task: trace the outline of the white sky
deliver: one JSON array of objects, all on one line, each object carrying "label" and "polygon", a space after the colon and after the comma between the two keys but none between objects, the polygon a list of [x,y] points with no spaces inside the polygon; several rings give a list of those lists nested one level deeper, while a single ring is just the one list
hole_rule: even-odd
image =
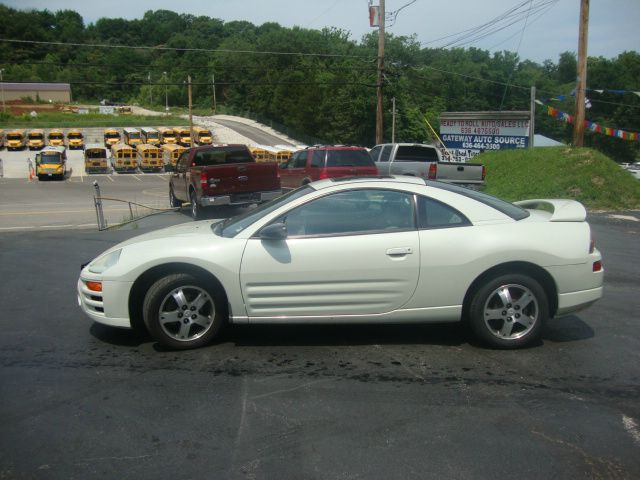
[{"label": "white sky", "polygon": [[[368,0],[184,0],[137,0],[80,1],[74,0],[1,0],[5,5],[19,9],[76,10],[84,19],[87,25],[102,17],[141,18],[145,11],[162,9],[217,18],[227,21],[245,20],[257,25],[267,22],[275,22],[288,27],[295,25],[306,28],[320,29],[326,26],[336,27],[350,32],[352,39],[359,41],[364,34],[374,30],[368,26]],[[560,0],[542,16],[530,15],[520,43],[523,21],[471,45],[492,51],[507,50],[516,51],[520,42],[519,54],[521,58],[541,62],[547,58],[557,62],[559,54],[564,51],[577,51],[579,10],[580,0]],[[397,35],[417,35],[418,41],[425,42],[481,25],[522,2],[522,0],[418,0],[400,12],[395,24],[387,30]],[[611,58],[625,51],[640,51],[640,0],[590,0],[589,55]],[[398,10],[412,0],[386,0],[386,12]],[[443,41],[424,45],[431,47],[441,46]],[[531,0],[534,5],[542,0]]]}]

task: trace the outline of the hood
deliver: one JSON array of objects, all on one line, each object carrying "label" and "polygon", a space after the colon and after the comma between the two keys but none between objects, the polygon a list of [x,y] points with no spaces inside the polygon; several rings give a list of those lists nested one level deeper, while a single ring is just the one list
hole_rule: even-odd
[{"label": "hood", "polygon": [[157,230],[134,237],[115,246],[108,250],[114,250],[129,245],[159,239],[163,239],[181,237],[197,236],[206,235],[210,236],[214,235],[211,229],[211,225],[219,222],[221,220],[202,220],[204,221],[189,222]]}]

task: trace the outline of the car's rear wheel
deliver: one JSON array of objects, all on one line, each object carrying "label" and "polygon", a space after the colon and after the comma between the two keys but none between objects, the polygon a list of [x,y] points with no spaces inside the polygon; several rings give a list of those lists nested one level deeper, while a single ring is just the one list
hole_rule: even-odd
[{"label": "car's rear wheel", "polygon": [[191,215],[194,220],[199,220],[201,217],[201,209],[199,205],[198,204],[196,195],[194,191],[191,191],[190,195],[191,207]]},{"label": "car's rear wheel", "polygon": [[179,273],[165,276],[154,283],[148,290],[143,303],[143,316],[145,325],[152,337],[165,346],[176,349],[185,349],[196,348],[207,344],[218,335],[226,320],[226,315],[223,308],[224,300],[221,294],[211,289],[205,282],[190,274]]},{"label": "car's rear wheel", "polygon": [[170,187],[169,198],[170,196],[170,203],[171,207],[176,208],[178,208],[182,206],[182,202],[175,197],[175,195],[174,191],[172,187]]},{"label": "car's rear wheel", "polygon": [[482,285],[473,295],[469,309],[469,315],[470,325],[474,332],[484,343],[497,348],[518,348],[527,346],[539,340],[543,322],[547,320],[549,313],[549,305],[547,296],[541,285],[534,279],[527,275],[521,274],[505,274],[493,278]]}]

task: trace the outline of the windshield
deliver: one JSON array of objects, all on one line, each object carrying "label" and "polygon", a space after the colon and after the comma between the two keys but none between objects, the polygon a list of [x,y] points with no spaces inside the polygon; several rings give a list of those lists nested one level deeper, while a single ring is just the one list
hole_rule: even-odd
[{"label": "windshield", "polygon": [[30,139],[39,140],[43,139],[43,135],[38,133],[33,133],[28,135]]},{"label": "windshield", "polygon": [[248,163],[255,162],[249,151],[246,147],[220,146],[215,147],[199,151],[197,151],[193,159],[193,164],[196,166],[207,166],[221,164]]},{"label": "windshield", "polygon": [[81,139],[82,137],[82,135],[80,134],[69,134],[68,137],[70,139]]},{"label": "windshield", "polygon": [[119,139],[119,137],[120,137],[118,133],[106,133],[104,136],[105,138],[114,139],[114,138]]},{"label": "windshield", "polygon": [[106,150],[98,149],[92,150],[94,149],[86,149],[85,154],[86,158],[93,159],[106,159],[107,155],[106,154]]},{"label": "windshield", "polygon": [[437,151],[434,147],[411,145],[410,146],[402,145],[398,147],[395,158],[395,161],[420,162],[431,162],[439,160]]},{"label": "windshield", "polygon": [[7,139],[12,140],[20,140],[23,138],[22,135],[18,134],[7,134]]},{"label": "windshield", "polygon": [[40,163],[43,164],[58,164],[62,163],[61,156],[59,153],[42,153],[40,159]]},{"label": "windshield", "polygon": [[285,204],[296,199],[306,195],[314,191],[312,187],[305,185],[273,200],[269,202],[262,204],[256,208],[248,211],[240,215],[228,219],[223,222],[212,225],[213,231],[216,234],[225,237],[230,238],[235,236],[257,220],[270,213]]},{"label": "windshield", "polygon": [[63,135],[61,134],[55,134],[53,133],[49,135],[50,140],[51,139],[63,139]]},{"label": "windshield", "polygon": [[140,134],[138,133],[129,133],[128,136],[131,139],[138,139],[140,138]]},{"label": "windshield", "polygon": [[159,138],[157,133],[148,133],[146,136],[147,139],[150,140],[157,140]]}]

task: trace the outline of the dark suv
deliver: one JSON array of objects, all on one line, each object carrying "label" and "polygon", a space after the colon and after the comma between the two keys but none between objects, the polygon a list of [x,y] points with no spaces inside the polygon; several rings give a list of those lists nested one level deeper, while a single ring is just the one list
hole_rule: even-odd
[{"label": "dark suv", "polygon": [[342,177],[363,176],[374,176],[378,174],[377,168],[367,150],[362,147],[337,145],[329,146],[324,145],[311,147],[295,152],[288,161],[280,165],[281,184],[283,188],[296,188],[304,184],[321,179]]}]

